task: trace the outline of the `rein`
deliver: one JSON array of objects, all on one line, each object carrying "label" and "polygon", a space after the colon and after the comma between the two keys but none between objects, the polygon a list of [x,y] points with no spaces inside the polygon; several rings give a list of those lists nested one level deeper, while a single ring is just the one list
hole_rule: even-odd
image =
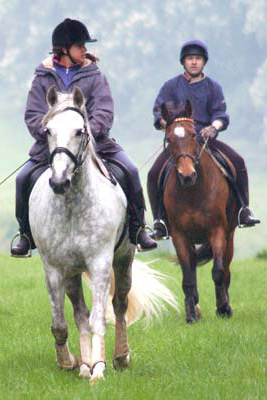
[{"label": "rein", "polygon": [[202,146],[200,151],[194,161],[194,166],[198,165],[199,162],[202,155],[205,150],[206,147],[209,140],[209,137],[207,137],[204,142],[203,146]]},{"label": "rein", "polygon": [[63,153],[64,153],[72,160],[75,165],[75,167],[73,173],[77,172],[78,167],[79,169],[83,163],[85,159],[82,159],[82,156],[89,142],[90,138],[88,132],[86,128],[85,117],[83,113],[79,108],[73,107],[66,107],[60,112],[64,112],[69,110],[74,111],[80,114],[82,117],[84,121],[84,126],[81,132],[81,140],[78,151],[77,155],[75,156],[68,148],[64,147],[56,147],[50,155],[49,163],[52,165],[53,160],[56,154]]}]

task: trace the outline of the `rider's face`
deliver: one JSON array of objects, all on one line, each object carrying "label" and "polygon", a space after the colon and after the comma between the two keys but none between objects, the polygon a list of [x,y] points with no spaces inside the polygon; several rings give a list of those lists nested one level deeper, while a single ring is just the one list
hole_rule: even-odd
[{"label": "rider's face", "polygon": [[82,44],[74,44],[69,48],[69,52],[73,60],[77,63],[83,63],[83,62],[86,57],[87,48],[86,47],[84,43],[80,43]]},{"label": "rider's face", "polygon": [[196,77],[200,76],[205,65],[205,60],[203,56],[197,55],[189,55],[184,58],[184,67],[187,73],[192,77]]}]

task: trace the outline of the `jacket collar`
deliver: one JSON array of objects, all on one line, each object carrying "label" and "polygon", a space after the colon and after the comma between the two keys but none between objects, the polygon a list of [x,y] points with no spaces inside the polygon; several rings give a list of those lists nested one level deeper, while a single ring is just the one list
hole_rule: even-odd
[{"label": "jacket collar", "polygon": [[[54,66],[53,65],[54,58],[51,56],[48,57],[42,61],[41,65],[46,68],[52,69],[55,70]],[[86,67],[92,64],[92,61],[88,59],[85,59],[82,65],[82,69],[84,67]]]}]

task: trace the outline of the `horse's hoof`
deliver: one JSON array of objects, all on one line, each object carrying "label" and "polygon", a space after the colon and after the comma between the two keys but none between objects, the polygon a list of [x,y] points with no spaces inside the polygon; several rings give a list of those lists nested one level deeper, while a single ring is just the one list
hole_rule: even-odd
[{"label": "horse's hoof", "polygon": [[90,384],[94,384],[95,382],[99,380],[104,379],[104,371],[106,367],[106,362],[101,360],[95,363],[91,369],[91,371]]},{"label": "horse's hoof", "polygon": [[196,319],[197,321],[201,319],[202,317],[201,309],[199,304],[197,304],[195,305],[195,309]]},{"label": "horse's hoof", "polygon": [[114,369],[124,369],[129,367],[130,361],[130,354],[128,354],[126,355],[114,358],[113,361],[113,365]]},{"label": "horse's hoof", "polygon": [[190,325],[191,325],[197,322],[197,319],[192,317],[187,317],[186,319],[186,323]]},{"label": "horse's hoof", "polygon": [[90,378],[91,376],[90,367],[86,364],[82,364],[81,363],[80,368],[79,376],[83,378]]},{"label": "horse's hoof", "polygon": [[91,385],[95,384],[96,382],[101,380],[105,380],[105,379],[103,374],[96,374],[98,375],[93,375],[91,376],[89,381]]},{"label": "horse's hoof", "polygon": [[91,371],[90,384],[93,384],[100,380],[106,379],[104,377],[104,371],[106,366],[106,362],[104,361],[99,361],[92,367]]},{"label": "horse's hoof", "polygon": [[232,317],[233,313],[231,306],[229,304],[225,304],[225,305],[219,308],[217,308],[216,313],[217,316],[220,317],[224,318],[225,317],[229,318]]},{"label": "horse's hoof", "polygon": [[78,361],[75,356],[71,354],[70,359],[68,363],[64,362],[62,361],[64,360],[57,360],[57,364],[59,368],[65,369],[68,370],[73,370],[77,368],[78,366]]}]

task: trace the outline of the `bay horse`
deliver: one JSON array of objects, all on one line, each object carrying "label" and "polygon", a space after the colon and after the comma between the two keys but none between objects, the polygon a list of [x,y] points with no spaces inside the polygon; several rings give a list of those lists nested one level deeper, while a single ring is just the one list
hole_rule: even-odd
[{"label": "bay horse", "polygon": [[[52,333],[55,339],[57,362],[60,368],[73,369],[79,366],[80,375],[89,378],[91,383],[104,376],[104,371],[106,366],[105,351],[106,312],[109,293],[111,293],[115,317],[115,344],[113,362],[114,368],[124,368],[129,365],[130,353],[127,339],[126,322],[131,323],[143,314],[156,316],[163,311],[165,302],[176,308],[176,299],[161,280],[162,276],[140,262],[135,263],[132,270],[135,247],[130,243],[127,232],[122,237],[127,217],[127,201],[121,187],[112,183],[102,161],[96,154],[85,107],[85,99],[80,89],[76,87],[72,94],[56,92],[55,87],[51,87],[46,95],[49,109],[42,122],[43,127],[47,134],[50,156],[50,167],[40,177],[33,188],[29,202],[29,217],[32,234],[43,263],[52,312]],[[73,305],[75,323],[79,331],[79,363],[69,349],[67,340],[68,329],[64,314],[64,304],[65,292]],[[92,309],[90,314],[85,303],[82,284],[82,273],[90,282],[92,297]]]},{"label": "bay horse", "polygon": [[[237,203],[224,176],[207,151],[198,142],[193,122],[191,105],[188,100],[185,105],[174,106],[173,104],[167,103],[162,106],[162,116],[167,122],[166,135],[165,139],[168,144],[173,165],[167,180],[163,200],[171,232],[172,239],[183,274],[182,286],[185,297],[185,306],[186,322],[192,323],[201,317],[197,284],[197,277],[196,268],[198,263],[204,263],[213,258],[212,275],[215,287],[217,315],[230,317],[232,313],[228,292],[230,284],[230,264],[233,256],[234,246],[234,234],[237,223]],[[201,245],[198,249],[196,245]]]}]

